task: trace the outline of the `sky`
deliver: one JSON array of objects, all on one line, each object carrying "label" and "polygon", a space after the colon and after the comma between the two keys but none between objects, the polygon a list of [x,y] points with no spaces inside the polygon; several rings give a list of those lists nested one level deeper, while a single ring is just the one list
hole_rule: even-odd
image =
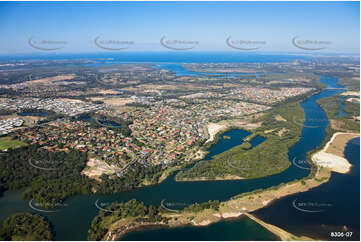
[{"label": "sky", "polygon": [[251,51],[280,52],[309,52],[319,49],[324,52],[337,53],[359,53],[360,41],[360,10],[359,2],[0,2],[0,55],[47,52],[51,51],[69,53],[100,52],[106,52],[113,48],[117,51],[176,51],[175,48],[192,51],[240,51],[247,52]]}]

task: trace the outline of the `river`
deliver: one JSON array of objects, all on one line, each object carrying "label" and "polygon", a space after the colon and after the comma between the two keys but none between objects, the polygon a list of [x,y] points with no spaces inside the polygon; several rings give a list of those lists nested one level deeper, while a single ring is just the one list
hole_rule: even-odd
[{"label": "river", "polygon": [[[126,192],[110,195],[76,196],[67,200],[65,204],[59,208],[58,212],[47,213],[43,212],[38,212],[48,218],[54,226],[56,233],[55,240],[86,240],[89,226],[91,221],[98,212],[95,202],[106,205],[111,202],[120,202],[135,198],[149,204],[159,205],[164,198],[168,203],[187,204],[212,200],[227,200],[238,194],[260,188],[264,188],[304,177],[309,174],[309,170],[293,165],[282,173],[262,178],[249,180],[219,181],[175,182],[173,174],[160,184]],[[161,240],[165,238],[171,240],[217,240],[216,232],[225,234],[223,239],[236,240],[275,240],[274,235],[264,229],[260,229],[258,224],[247,218],[243,217],[235,220],[223,222],[205,227],[184,227],[173,229],[160,228],[130,233],[127,239],[148,240]],[[299,162],[305,160],[307,152],[321,145],[325,138],[325,128],[328,124],[327,116],[315,101],[320,98],[329,97],[341,92],[341,90],[328,89],[309,98],[301,104],[305,114],[305,119],[300,140],[289,150],[289,160]],[[5,194],[0,200],[0,221],[15,212],[34,211],[29,208],[28,202],[21,200],[21,191],[12,191]],[[216,144],[212,146],[208,158],[242,143],[242,140],[250,133],[240,130],[233,130],[226,133],[231,139],[222,139]],[[282,208],[274,210],[278,216],[263,216],[268,218],[267,222],[277,224],[277,218],[283,216],[283,223],[292,224],[287,216],[288,212]],[[323,77],[321,81],[331,87],[339,87],[336,83],[337,79],[327,77]],[[305,235],[312,235],[323,236],[310,228],[298,232]],[[343,187],[339,187],[334,189],[330,196],[335,196],[339,193],[344,191]],[[350,186],[351,193],[359,194],[359,182],[358,187]],[[329,184],[333,184],[335,177],[341,176],[346,177],[350,175],[339,175],[333,174]],[[323,199],[323,193],[315,193],[316,198]],[[316,189],[303,193],[308,194]],[[354,152],[351,148],[346,152]],[[302,165],[307,167],[307,163]],[[253,230],[248,227],[252,226]]]},{"label": "river", "polygon": [[230,78],[240,76],[247,76],[251,79],[252,78],[258,77],[262,74],[260,73],[234,73],[236,72],[229,73],[211,72],[207,72],[193,71],[186,68],[182,65],[181,64],[177,64],[171,63],[173,64],[158,64],[153,66],[153,68],[158,69],[165,69],[172,72],[176,76],[193,76],[197,77],[218,78]]}]

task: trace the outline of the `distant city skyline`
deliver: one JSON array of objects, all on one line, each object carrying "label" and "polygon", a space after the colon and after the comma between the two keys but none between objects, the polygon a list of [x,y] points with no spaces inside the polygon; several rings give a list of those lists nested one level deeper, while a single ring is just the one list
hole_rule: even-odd
[{"label": "distant city skyline", "polygon": [[135,51],[237,51],[244,53],[252,53],[256,51],[268,52],[337,53],[359,53],[360,39],[360,25],[359,2],[60,2],[0,2],[0,55],[22,54],[61,53],[85,53]]}]

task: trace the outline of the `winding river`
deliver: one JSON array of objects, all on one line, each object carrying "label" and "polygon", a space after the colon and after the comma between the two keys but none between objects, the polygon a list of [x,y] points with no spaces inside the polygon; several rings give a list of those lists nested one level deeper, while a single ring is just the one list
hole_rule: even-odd
[{"label": "winding river", "polygon": [[[321,145],[325,138],[325,129],[328,124],[328,118],[315,101],[321,98],[332,96],[343,91],[336,89],[326,89],[320,93],[312,96],[301,104],[305,114],[301,138],[289,151],[289,159],[295,163],[282,173],[263,178],[249,180],[221,181],[175,182],[173,174],[160,184],[113,195],[76,196],[66,201],[57,212],[38,212],[48,218],[53,223],[56,233],[55,240],[86,240],[89,226],[92,219],[99,211],[95,205],[104,206],[112,202],[120,202],[135,198],[149,204],[160,205],[162,200],[170,204],[177,204],[188,205],[192,203],[213,200],[227,200],[238,194],[261,188],[265,188],[304,177],[309,174],[309,170],[300,168],[301,162],[303,167],[307,168],[307,164],[302,163],[306,158],[306,153]],[[242,217],[231,221],[225,221],[205,227],[184,227],[172,229],[158,228],[130,233],[123,239],[134,240],[254,240],[278,240],[275,236],[248,218]],[[0,200],[0,220],[16,212],[36,212],[29,207],[28,202],[21,200],[21,191],[6,192]],[[297,223],[297,217],[289,219],[289,211],[281,207],[274,210],[270,208],[280,203],[277,202],[263,209],[273,210],[257,214],[266,221],[288,229],[293,226],[293,222]],[[240,130],[232,130],[224,134],[232,139],[221,139],[217,144],[213,145],[206,159],[242,143],[244,138],[250,133]],[[330,182],[303,194],[313,193],[316,199],[322,200],[329,186],[335,186],[329,196],[335,196],[339,193],[344,191],[343,187],[334,185],[334,182],[339,176],[341,180],[350,175],[332,175]],[[310,228],[296,231],[290,228],[290,232],[295,232],[299,234],[322,237],[321,233]],[[338,88],[337,79],[324,77],[320,80],[331,88]],[[350,193],[359,194],[359,182],[354,186],[349,186]],[[261,142],[256,140],[251,144],[254,146]],[[326,226],[332,221],[325,220]],[[352,207],[358,209],[358,203]],[[341,223],[348,219],[341,218]],[[219,233],[225,236],[219,237]],[[316,189],[322,191],[317,193]],[[340,208],[335,205],[335,209]],[[354,212],[359,215],[359,211]],[[275,211],[277,216],[273,215]],[[285,204],[289,204],[286,200]]]}]

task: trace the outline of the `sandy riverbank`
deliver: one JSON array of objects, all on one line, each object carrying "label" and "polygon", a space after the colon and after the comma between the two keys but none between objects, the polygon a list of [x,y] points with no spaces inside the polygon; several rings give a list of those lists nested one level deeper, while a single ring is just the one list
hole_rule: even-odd
[{"label": "sandy riverbank", "polygon": [[215,138],[217,134],[228,129],[233,128],[237,128],[241,129],[250,130],[255,129],[261,126],[261,122],[257,123],[252,123],[246,120],[245,121],[239,120],[230,120],[232,121],[226,120],[228,121],[224,120],[217,123],[210,123],[207,125],[207,129],[209,136],[208,141],[207,139],[206,143],[214,141]]},{"label": "sandy riverbank", "polygon": [[227,129],[227,125],[221,124],[210,123],[207,125],[207,129],[209,134],[209,138],[206,142],[206,143],[214,141],[215,137],[217,133],[223,130],[225,130]]},{"label": "sandy riverbank", "polygon": [[307,191],[324,183],[328,181],[331,175],[329,169],[320,167],[313,178],[303,179],[305,180],[299,180],[295,182],[290,182],[284,185],[274,188],[270,188],[254,192],[247,193],[235,198],[225,202],[222,202],[221,205],[233,209],[233,211],[246,212],[251,212],[257,210],[266,206],[271,202],[278,199],[283,197],[301,192]]},{"label": "sandy riverbank", "polygon": [[351,164],[344,157],[344,150],[349,140],[350,140],[361,135],[357,133],[346,133],[338,132],[334,133],[332,137],[322,150],[316,153],[312,157],[312,161],[316,164],[322,167],[326,167],[335,172],[342,173],[348,173],[351,168]]}]

